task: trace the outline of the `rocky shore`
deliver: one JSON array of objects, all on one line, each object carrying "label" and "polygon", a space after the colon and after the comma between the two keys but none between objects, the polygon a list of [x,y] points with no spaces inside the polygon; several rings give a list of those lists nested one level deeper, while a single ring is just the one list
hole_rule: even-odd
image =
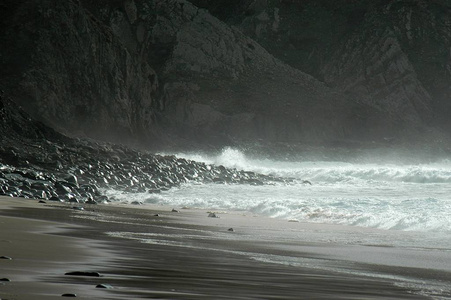
[{"label": "rocky shore", "polygon": [[3,1],[0,5],[1,26],[0,39],[6,47],[0,48],[0,87],[35,118],[75,135],[116,142],[135,143],[145,147],[159,147],[164,150],[173,145],[179,146],[212,144],[226,146],[233,142],[242,143],[264,140],[269,142],[319,144],[363,142],[390,143],[402,146],[406,143],[439,144],[447,138],[449,144],[450,51],[451,43],[449,3],[443,0],[428,1],[303,1],[253,0],[239,1],[179,0],[115,1],[53,0],[19,1]]},{"label": "rocky shore", "polygon": [[288,178],[281,178],[201,163],[171,156],[155,155],[144,151],[134,150],[122,145],[103,143],[86,139],[73,139],[58,133],[39,122],[32,120],[30,116],[19,108],[13,106],[2,94],[0,100],[1,128],[4,134],[0,146],[0,195],[77,203],[96,203],[109,201],[107,197],[101,193],[102,188],[109,188],[123,191],[157,193],[190,181],[223,184],[248,184],[257,185],[290,182]]}]

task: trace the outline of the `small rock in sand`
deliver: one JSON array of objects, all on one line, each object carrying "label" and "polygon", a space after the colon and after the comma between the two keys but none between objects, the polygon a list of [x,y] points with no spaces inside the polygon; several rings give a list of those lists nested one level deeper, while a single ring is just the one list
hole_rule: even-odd
[{"label": "small rock in sand", "polygon": [[172,212],[179,213],[179,210],[173,209],[172,208]]},{"label": "small rock in sand", "polygon": [[95,286],[97,287],[95,288],[100,288],[111,289],[114,287],[109,284],[99,284]]},{"label": "small rock in sand", "polygon": [[97,272],[81,271],[72,271],[74,272],[69,272],[65,273],[65,275],[80,276],[85,276],[96,277],[100,277],[100,274]]}]

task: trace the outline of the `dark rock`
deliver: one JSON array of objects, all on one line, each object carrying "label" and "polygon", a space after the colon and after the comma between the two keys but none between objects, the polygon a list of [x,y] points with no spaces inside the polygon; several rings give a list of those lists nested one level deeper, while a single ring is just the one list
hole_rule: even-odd
[{"label": "dark rock", "polygon": [[178,213],[181,211],[174,209],[173,208],[171,212]]},{"label": "dark rock", "polygon": [[12,260],[12,258],[8,256],[0,256],[0,259]]},{"label": "dark rock", "polygon": [[56,196],[53,196],[51,197],[47,200],[54,201],[62,202],[62,200],[60,198]]},{"label": "dark rock", "polygon": [[38,203],[42,203],[44,204],[47,203],[43,200],[39,200]]},{"label": "dark rock", "polygon": [[217,213],[209,213],[208,217],[213,218],[218,218],[220,217],[215,214]]},{"label": "dark rock", "polygon": [[101,277],[100,273],[96,272],[84,271],[72,271],[74,272],[69,272],[65,273],[65,275],[76,276],[80,276],[97,277]]},{"label": "dark rock", "polygon": [[235,230],[233,228],[229,228],[228,231],[233,232]]},{"label": "dark rock", "polygon": [[97,201],[96,201],[92,199],[86,199],[88,200],[84,203],[89,204],[94,204],[92,205],[98,204]]},{"label": "dark rock", "polygon": [[79,186],[78,182],[78,178],[74,175],[72,174],[70,174],[64,179],[73,186],[77,187]]},{"label": "dark rock", "polygon": [[113,289],[113,286],[109,284],[99,284],[95,286],[97,287],[96,288],[112,289]]},{"label": "dark rock", "polygon": [[76,297],[78,296],[74,293],[66,293],[61,295],[63,297]]},{"label": "dark rock", "polygon": [[221,184],[226,183],[226,180],[223,178],[216,177],[215,179],[214,177],[212,181],[215,183]]},{"label": "dark rock", "polygon": [[68,194],[67,195],[68,201],[71,203],[78,203],[80,202],[75,195],[76,194],[70,193]]},{"label": "dark rock", "polygon": [[10,282],[11,280],[8,278],[0,278],[0,281],[6,282]]}]

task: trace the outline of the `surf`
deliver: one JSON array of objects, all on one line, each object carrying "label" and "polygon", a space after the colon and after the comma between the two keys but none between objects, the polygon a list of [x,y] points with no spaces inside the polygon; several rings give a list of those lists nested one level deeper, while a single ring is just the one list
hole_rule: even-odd
[{"label": "surf", "polygon": [[[408,165],[404,164],[358,163],[339,161],[280,161],[250,157],[238,149],[226,148],[216,155],[200,153],[173,153],[176,157],[203,162],[208,165],[220,165],[229,168],[279,176],[294,179],[289,183],[265,184],[259,187],[247,184],[227,184],[188,182],[157,195],[150,195],[146,193],[125,194],[117,191],[107,191],[108,196],[113,200],[126,202],[137,201],[144,203],[180,207],[191,207],[204,209],[227,210],[249,212],[268,217],[307,222],[366,227],[390,230],[436,232],[451,232],[451,219],[448,214],[451,209],[451,165],[450,161]],[[313,184],[304,184],[305,179]]]}]

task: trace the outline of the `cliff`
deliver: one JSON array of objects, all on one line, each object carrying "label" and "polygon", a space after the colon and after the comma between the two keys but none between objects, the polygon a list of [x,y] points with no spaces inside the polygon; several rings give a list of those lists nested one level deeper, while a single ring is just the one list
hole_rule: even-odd
[{"label": "cliff", "polygon": [[253,38],[273,55],[293,67],[310,74],[338,92],[358,102],[366,104],[379,110],[387,122],[395,122],[388,127],[391,132],[400,130],[405,132],[412,128],[429,131],[435,127],[449,133],[451,129],[449,118],[450,111],[451,61],[451,6],[448,1],[281,1],[270,0],[226,1],[192,0],[198,5],[207,9],[216,16],[231,25],[238,27],[247,35]]},{"label": "cliff", "polygon": [[[209,1],[157,0],[87,1],[23,0],[4,2],[2,9],[2,30],[0,38],[7,46],[0,49],[1,87],[36,118],[62,131],[75,135],[154,147],[210,145],[222,145],[254,141],[324,144],[347,141],[380,142],[396,139],[411,139],[418,134],[428,134],[432,128],[448,129],[446,114],[449,110],[450,62],[449,14],[436,12],[448,8],[439,3],[388,1],[367,5],[362,1],[270,1]],[[432,55],[429,62],[415,56],[418,51]],[[433,39],[438,47],[424,46]]]}]

